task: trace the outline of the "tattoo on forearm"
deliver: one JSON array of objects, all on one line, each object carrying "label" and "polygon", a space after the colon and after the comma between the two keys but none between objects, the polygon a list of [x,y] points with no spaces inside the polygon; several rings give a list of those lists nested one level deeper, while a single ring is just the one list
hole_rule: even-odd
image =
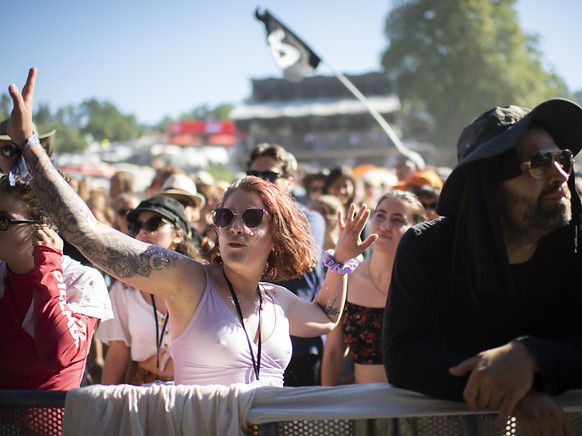
[{"label": "tattoo on forearm", "polygon": [[85,203],[60,175],[46,160],[44,162],[35,155],[26,155],[27,167],[33,176],[31,185],[35,194],[57,227],[65,240],[76,246],[83,254],[97,266],[118,278],[149,277],[153,271],[174,267],[180,255],[174,251],[156,246],[150,246],[144,250],[143,244],[130,237],[98,223]]}]

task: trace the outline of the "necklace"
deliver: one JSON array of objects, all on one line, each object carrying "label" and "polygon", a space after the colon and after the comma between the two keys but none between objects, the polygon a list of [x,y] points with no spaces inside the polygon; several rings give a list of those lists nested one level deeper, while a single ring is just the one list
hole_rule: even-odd
[{"label": "necklace", "polygon": [[378,292],[379,292],[383,295],[385,295],[388,293],[383,291],[376,285],[376,284],[373,279],[370,270],[370,261],[368,261],[367,268],[367,270],[370,281]]},{"label": "necklace", "polygon": [[240,304],[232,285],[223,268],[223,274],[236,307],[244,333],[246,337],[251,357],[253,368],[255,374],[256,380],[259,380],[261,357],[262,342],[261,337],[261,322],[262,298],[258,284],[257,286],[257,292],[259,297],[258,322],[258,349],[256,362],[251,342],[244,321]]},{"label": "necklace", "polygon": [[159,371],[160,366],[159,363],[159,356],[161,344],[164,336],[168,321],[169,317],[169,311],[166,315],[162,329],[161,335],[159,332],[158,316],[157,311],[154,294],[150,294],[153,310],[155,320],[156,334],[156,367]]}]

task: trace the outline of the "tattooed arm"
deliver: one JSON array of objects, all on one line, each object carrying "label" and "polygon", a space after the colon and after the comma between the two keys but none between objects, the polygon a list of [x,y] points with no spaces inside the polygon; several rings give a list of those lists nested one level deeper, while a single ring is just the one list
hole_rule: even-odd
[{"label": "tattooed arm", "polygon": [[[290,326],[291,335],[301,337],[319,336],[330,332],[340,320],[346,298],[347,286],[347,276],[330,270],[326,274],[322,287],[315,298],[313,302],[309,303],[299,298],[290,298],[287,310]],[[340,232],[333,257],[337,263],[344,264],[364,252],[377,238],[376,234],[369,235],[364,241],[360,243],[360,235],[370,215],[370,211],[364,204],[354,216],[355,207],[352,203],[344,223],[338,212],[338,221]]]},{"label": "tattooed arm", "polygon": [[[194,275],[203,279],[199,282],[204,283],[202,267],[190,259],[173,251],[140,242],[97,221],[85,203],[60,175],[40,144],[34,144],[23,149],[23,156],[28,170],[32,176],[31,185],[37,197],[59,229],[65,239],[74,245],[90,260],[109,274],[134,287],[154,293],[171,300],[175,298],[175,292],[181,287],[181,283],[190,283],[193,277],[187,278],[187,274],[192,274],[192,265],[196,265],[194,269]],[[21,94],[15,85],[10,85],[9,90],[14,106],[8,125],[8,133],[15,144],[23,144],[32,134],[32,111],[36,69],[32,68],[29,72],[26,83]]]}]

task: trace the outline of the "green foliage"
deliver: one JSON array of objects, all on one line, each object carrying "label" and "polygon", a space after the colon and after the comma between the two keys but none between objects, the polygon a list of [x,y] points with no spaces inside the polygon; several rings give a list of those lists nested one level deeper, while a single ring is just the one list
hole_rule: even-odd
[{"label": "green foliage", "polygon": [[68,126],[59,121],[55,121],[43,126],[42,130],[39,124],[39,130],[44,131],[56,130],[55,139],[55,149],[57,153],[82,153],[87,148],[88,144],[80,129]]},{"label": "green foliage", "polygon": [[6,94],[2,94],[0,97],[0,121],[2,121],[8,118],[12,109],[12,101],[10,97]]},{"label": "green foliage", "polygon": [[116,141],[126,141],[137,137],[139,132],[137,121],[133,115],[123,115],[119,111],[112,103],[106,101],[100,102],[94,98],[81,103],[81,120],[87,120],[80,130],[86,134],[90,134],[96,141],[100,142],[106,140],[111,142]]},{"label": "green foliage", "polygon": [[224,181],[230,184],[233,181],[234,173],[232,166],[214,165],[209,165],[205,170],[211,174],[214,178],[214,180],[219,181]]},{"label": "green foliage", "polygon": [[569,97],[569,92],[563,80],[552,72],[544,71],[536,36],[525,35],[520,29],[515,8],[515,0],[396,0],[387,20],[385,31],[390,43],[383,56],[382,64],[385,69],[398,72],[401,97],[404,101],[416,102],[417,107],[424,107],[437,121],[433,140],[443,153],[442,162],[451,164],[455,162],[454,151],[456,142],[462,128],[483,112],[494,106],[513,104],[528,107],[532,107],[551,97]]},{"label": "green foliage", "polygon": [[181,115],[180,120],[184,121],[193,120],[228,120],[230,117],[230,113],[235,105],[228,103],[223,103],[213,108],[209,108],[208,105],[201,105],[194,108],[189,112],[185,113]]}]

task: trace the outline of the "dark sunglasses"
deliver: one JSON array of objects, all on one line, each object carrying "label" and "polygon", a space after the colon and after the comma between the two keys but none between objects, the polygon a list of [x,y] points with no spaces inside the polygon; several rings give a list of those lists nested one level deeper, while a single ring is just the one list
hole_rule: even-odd
[{"label": "dark sunglasses", "polygon": [[40,222],[36,220],[15,220],[4,216],[0,216],[0,231],[4,231],[8,230],[9,226],[15,224],[40,224]]},{"label": "dark sunglasses", "polygon": [[144,222],[139,221],[139,220],[128,222],[128,230],[132,235],[136,236],[141,230],[143,228],[148,232],[154,232],[164,225],[172,224],[160,216],[151,217],[151,218]]},{"label": "dark sunglasses", "polygon": [[568,148],[560,151],[546,152],[538,152],[532,155],[529,160],[522,163],[522,166],[528,169],[531,176],[536,179],[544,177],[555,161],[559,164],[563,171],[569,175],[572,172],[574,161],[573,153]]},{"label": "dark sunglasses", "polygon": [[12,157],[16,155],[16,148],[13,144],[10,144],[0,147],[0,154],[4,157],[8,157],[6,158]]},{"label": "dark sunglasses", "polygon": [[251,208],[247,209],[241,214],[235,214],[230,208],[218,208],[213,211],[213,217],[212,215],[213,222],[217,227],[224,228],[230,226],[236,216],[240,216],[245,226],[249,228],[255,228],[259,226],[263,220],[263,216],[269,214],[266,210],[259,208]]},{"label": "dark sunglasses", "polygon": [[268,171],[258,171],[250,170],[245,173],[249,176],[254,176],[270,182],[275,183],[277,179],[283,177],[283,174],[278,172]]}]

